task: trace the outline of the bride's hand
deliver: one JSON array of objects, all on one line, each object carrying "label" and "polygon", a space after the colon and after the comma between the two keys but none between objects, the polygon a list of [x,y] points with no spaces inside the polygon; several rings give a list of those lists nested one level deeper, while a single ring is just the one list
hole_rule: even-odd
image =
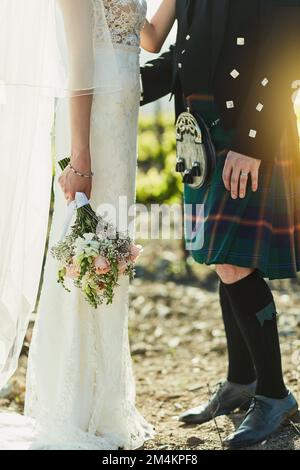
[{"label": "bride's hand", "polygon": [[[58,181],[64,193],[66,199],[70,202],[75,199],[76,192],[81,192],[85,193],[88,199],[90,199],[92,188],[92,178],[88,178],[80,176],[74,173],[71,168],[67,167],[63,172],[59,178]],[[90,155],[85,152],[84,155],[71,158],[71,164],[74,169],[79,172],[87,175],[91,174],[91,164]]]}]

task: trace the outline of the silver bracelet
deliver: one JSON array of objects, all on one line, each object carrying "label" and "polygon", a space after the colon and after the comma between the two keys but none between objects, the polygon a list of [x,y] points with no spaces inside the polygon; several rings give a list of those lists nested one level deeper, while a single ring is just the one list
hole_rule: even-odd
[{"label": "silver bracelet", "polygon": [[92,171],[90,174],[85,174],[78,171],[70,164],[72,163],[69,163],[68,167],[70,168],[72,172],[78,176],[86,178],[91,178],[95,175],[94,174]]}]

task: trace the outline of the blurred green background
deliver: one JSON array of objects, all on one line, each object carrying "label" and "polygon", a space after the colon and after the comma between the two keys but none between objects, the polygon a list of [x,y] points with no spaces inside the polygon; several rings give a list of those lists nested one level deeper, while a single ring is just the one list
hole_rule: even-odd
[{"label": "blurred green background", "polygon": [[158,112],[150,115],[141,115],[139,123],[139,161],[137,191],[137,202],[143,204],[160,203],[178,203],[181,199],[182,184],[180,175],[175,173],[176,148],[175,141],[174,118],[173,113],[164,113]]}]

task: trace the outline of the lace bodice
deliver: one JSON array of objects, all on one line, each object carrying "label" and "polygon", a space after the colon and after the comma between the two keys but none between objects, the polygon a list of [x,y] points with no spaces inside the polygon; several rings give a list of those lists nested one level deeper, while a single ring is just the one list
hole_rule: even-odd
[{"label": "lace bodice", "polygon": [[[103,0],[107,22],[111,33],[113,44],[116,46],[121,45],[129,47],[139,47],[140,43],[140,32],[145,20],[147,8],[146,0]],[[96,38],[101,41],[102,35],[100,24],[98,29],[96,25]],[[95,2],[95,11],[97,15],[97,0]]]}]

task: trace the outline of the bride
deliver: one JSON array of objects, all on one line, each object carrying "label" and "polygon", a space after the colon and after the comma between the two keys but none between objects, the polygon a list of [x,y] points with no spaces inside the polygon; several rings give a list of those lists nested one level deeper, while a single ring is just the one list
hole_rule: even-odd
[{"label": "bride", "polygon": [[[135,194],[137,124],[140,96],[139,67],[139,51],[140,31],[145,21],[146,0],[13,0],[2,0],[0,19],[0,114],[2,126],[0,140],[3,173],[6,179],[0,190],[0,209],[1,217],[0,242],[2,257],[0,269],[0,389],[6,384],[16,368],[24,337],[37,295],[47,231],[52,175],[51,152],[55,154],[56,168],[54,183],[54,213],[51,224],[49,248],[60,238],[65,216],[66,199],[70,202],[78,191],[86,193],[95,209],[102,204],[115,210],[115,224],[124,216],[119,198],[126,198],[128,207],[134,204]],[[122,278],[112,305],[92,309],[75,289],[69,294],[56,283],[56,262],[48,255],[45,263],[44,276],[29,356],[25,406],[25,416],[4,412],[0,414],[0,449],[137,449],[153,435],[153,430],[135,408],[135,390],[128,339],[128,279]],[[61,174],[56,161],[71,154],[71,164],[76,171],[85,174],[85,179],[68,168]]]}]

